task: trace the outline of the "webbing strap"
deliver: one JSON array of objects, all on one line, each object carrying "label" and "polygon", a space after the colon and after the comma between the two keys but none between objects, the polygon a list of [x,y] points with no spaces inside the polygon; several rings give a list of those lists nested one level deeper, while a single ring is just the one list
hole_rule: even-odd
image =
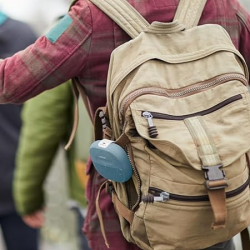
[{"label": "webbing strap", "polygon": [[214,215],[214,222],[211,227],[214,229],[224,228],[225,226],[227,216],[226,201],[225,187],[227,186],[227,182],[222,169],[222,163],[219,156],[217,149],[213,140],[209,133],[208,129],[203,121],[202,117],[192,117],[184,120],[185,123],[194,141],[197,148],[198,155],[202,163],[202,169],[205,170],[206,186],[208,190],[208,194]]},{"label": "webbing strap", "polygon": [[[111,195],[112,201],[118,214],[122,216],[125,220],[126,219],[131,225],[134,217],[134,213],[125,206],[118,198],[115,192],[113,191],[111,191]],[[100,197],[102,190],[106,187],[109,182],[109,180],[107,180],[101,185],[98,191],[96,199],[96,209],[98,217],[100,224],[101,232],[103,236],[107,248],[110,248],[108,240],[106,235],[104,222],[103,219],[101,210],[99,202],[100,201]]]},{"label": "webbing strap", "polygon": [[85,93],[82,86],[81,85],[75,78],[72,78],[72,90],[74,98],[75,103],[74,118],[73,122],[73,126],[70,137],[65,147],[64,146],[65,150],[68,150],[70,147],[75,137],[79,121],[79,103],[78,105],[79,93],[81,96],[83,101],[89,116],[93,124],[94,120],[94,116],[92,113],[87,95]]},{"label": "webbing strap", "polygon": [[124,133],[122,133],[120,137],[117,139],[115,143],[121,147],[123,147],[123,148],[130,142],[128,136]]},{"label": "webbing strap", "polygon": [[65,147],[64,146],[65,150],[69,150],[70,146],[71,146],[76,134],[77,129],[79,121],[79,105],[78,103],[79,93],[77,89],[75,83],[74,85],[72,81],[72,90],[74,98],[75,104],[74,114],[73,127],[71,131],[70,137]]},{"label": "webbing strap", "polygon": [[191,27],[197,26],[201,16],[206,3],[206,0],[180,0],[177,10],[175,14],[174,20],[177,20],[187,28],[185,29],[193,28]]},{"label": "webbing strap", "polygon": [[110,248],[108,240],[106,235],[104,222],[103,219],[101,210],[99,202],[100,198],[101,192],[106,186],[106,185],[108,182],[108,180],[106,180],[100,187],[97,194],[96,201],[96,210],[100,224],[100,226],[101,232],[105,242],[105,244],[108,249]]},{"label": "webbing strap", "polygon": [[130,210],[119,200],[117,196],[114,192],[113,190],[112,195],[112,201],[114,204],[116,210],[118,214],[122,216],[125,219],[131,224],[132,224],[134,216],[134,213]]},{"label": "webbing strap", "polygon": [[88,114],[93,124],[94,116],[94,115],[90,107],[90,104],[89,99],[84,90],[83,87],[80,82],[77,82],[79,81],[73,78],[72,81],[81,96],[83,102],[86,108]]},{"label": "webbing strap", "polygon": [[198,150],[198,154],[202,162],[203,167],[204,166],[213,166],[222,164],[216,147],[211,136],[210,136],[205,124],[203,121],[202,117],[191,117],[193,118],[188,118],[184,120],[184,121],[190,132],[196,145]]},{"label": "webbing strap", "polygon": [[226,200],[225,189],[217,189],[213,190],[208,190],[208,194],[211,205],[213,211],[214,217],[214,221],[211,226],[214,230],[218,229],[225,228],[226,218],[227,220],[227,215]]},{"label": "webbing strap", "polygon": [[131,38],[135,38],[137,36],[150,25],[149,24],[140,13],[136,10],[125,0],[89,0],[105,13],[123,29]]}]

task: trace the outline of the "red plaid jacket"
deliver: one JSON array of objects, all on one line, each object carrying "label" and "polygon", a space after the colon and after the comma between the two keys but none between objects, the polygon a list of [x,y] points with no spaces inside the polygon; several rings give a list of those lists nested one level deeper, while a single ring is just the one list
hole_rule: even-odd
[{"label": "red plaid jacket", "polygon": [[[78,0],[71,9],[63,22],[48,34],[39,38],[33,45],[9,58],[0,62],[0,103],[20,103],[48,89],[55,87],[73,77],[77,77],[85,89],[90,101],[93,113],[97,107],[105,105],[105,87],[110,55],[114,48],[130,39],[113,21],[87,0]],[[250,16],[240,5],[237,0],[208,0],[199,24],[214,23],[222,25],[229,33],[235,46],[241,52],[250,67]],[[107,250],[101,235],[94,201],[102,179],[91,166],[88,170],[90,177],[86,194],[89,201],[89,207],[84,230],[85,230],[89,239],[90,245],[93,250]],[[168,22],[172,21],[175,12],[179,1],[175,0],[128,0],[149,22],[155,21]],[[139,248],[126,243],[121,234],[118,221],[109,197],[102,192],[101,204],[107,236],[112,250],[131,250]]]}]

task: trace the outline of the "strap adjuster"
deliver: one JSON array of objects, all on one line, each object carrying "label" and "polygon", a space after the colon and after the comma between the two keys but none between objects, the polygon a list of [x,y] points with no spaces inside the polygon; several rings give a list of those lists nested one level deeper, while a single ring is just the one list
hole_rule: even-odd
[{"label": "strap adjuster", "polygon": [[219,165],[212,166],[206,167],[208,166],[202,166],[202,168],[205,172],[206,185],[207,189],[212,190],[224,189],[224,188],[228,187],[227,179],[225,178],[225,174],[224,170],[222,170],[223,165],[221,164]]}]

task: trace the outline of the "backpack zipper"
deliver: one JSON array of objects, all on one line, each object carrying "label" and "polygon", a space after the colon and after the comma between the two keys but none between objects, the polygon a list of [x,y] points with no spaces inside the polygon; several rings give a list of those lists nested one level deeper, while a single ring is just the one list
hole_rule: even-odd
[{"label": "backpack zipper", "polygon": [[186,115],[182,115],[178,116],[161,113],[155,112],[142,111],[142,116],[146,118],[149,121],[150,118],[149,126],[152,127],[153,124],[152,119],[153,118],[157,119],[172,120],[184,120],[184,119],[196,116],[203,116],[214,112],[232,103],[242,99],[242,95],[240,94],[233,96],[214,106],[208,109],[190,114]]},{"label": "backpack zipper", "polygon": [[[163,190],[153,187],[149,187],[149,194],[150,195],[142,196],[142,201],[145,203],[152,203],[157,201],[160,202],[165,202],[169,200],[181,201],[186,202],[198,202],[209,201],[209,195],[192,196],[176,195],[178,194],[169,193]],[[236,189],[228,192],[226,192],[226,198],[231,198],[238,195],[244,191],[249,185],[249,177],[248,180],[242,185]]]},{"label": "backpack zipper", "polygon": [[213,78],[206,81],[200,82],[187,87],[173,90],[169,89],[153,87],[143,88],[134,91],[126,96],[121,103],[120,112],[120,113],[123,117],[129,105],[138,97],[147,94],[152,94],[169,97],[170,98],[179,98],[190,95],[212,88],[216,86],[232,80],[238,80],[244,84],[246,86],[248,86],[248,82],[246,78],[242,75],[237,73],[233,73],[229,74],[224,74]]},{"label": "backpack zipper", "polygon": [[157,127],[153,124],[153,118],[155,119],[170,120],[174,120],[178,121],[186,119],[191,117],[198,116],[203,116],[209,114],[218,110],[232,103],[242,99],[242,95],[238,93],[238,95],[233,96],[214,106],[208,109],[190,114],[186,115],[182,115],[178,116],[161,113],[148,111],[142,111],[141,114],[147,121],[148,123],[148,132],[150,137],[155,139],[158,135]]},{"label": "backpack zipper", "polygon": [[[127,147],[126,152],[127,150],[127,154],[133,170],[134,175],[136,178],[138,182],[138,187],[137,185],[138,190],[141,190],[141,181],[137,170],[135,166],[134,162],[131,158],[130,155],[131,157],[132,151],[131,146],[129,147]],[[127,184],[126,186],[128,198],[128,204],[130,209],[133,210],[136,208],[139,203],[141,198],[141,194],[139,191],[138,196],[136,203],[133,205],[132,205],[130,192],[129,191],[129,187]]]}]

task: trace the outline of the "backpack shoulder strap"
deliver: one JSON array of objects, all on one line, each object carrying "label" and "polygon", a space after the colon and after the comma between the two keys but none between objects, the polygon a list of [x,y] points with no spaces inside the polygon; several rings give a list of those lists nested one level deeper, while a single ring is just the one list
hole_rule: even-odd
[{"label": "backpack shoulder strap", "polygon": [[131,5],[125,0],[89,0],[106,14],[122,28],[131,38],[135,38],[138,35],[149,26],[149,24],[139,12]]},{"label": "backpack shoulder strap", "polygon": [[180,0],[174,19],[175,20],[177,20],[184,25],[188,29],[198,25],[198,23],[202,14],[204,8],[207,1],[208,0]]}]

